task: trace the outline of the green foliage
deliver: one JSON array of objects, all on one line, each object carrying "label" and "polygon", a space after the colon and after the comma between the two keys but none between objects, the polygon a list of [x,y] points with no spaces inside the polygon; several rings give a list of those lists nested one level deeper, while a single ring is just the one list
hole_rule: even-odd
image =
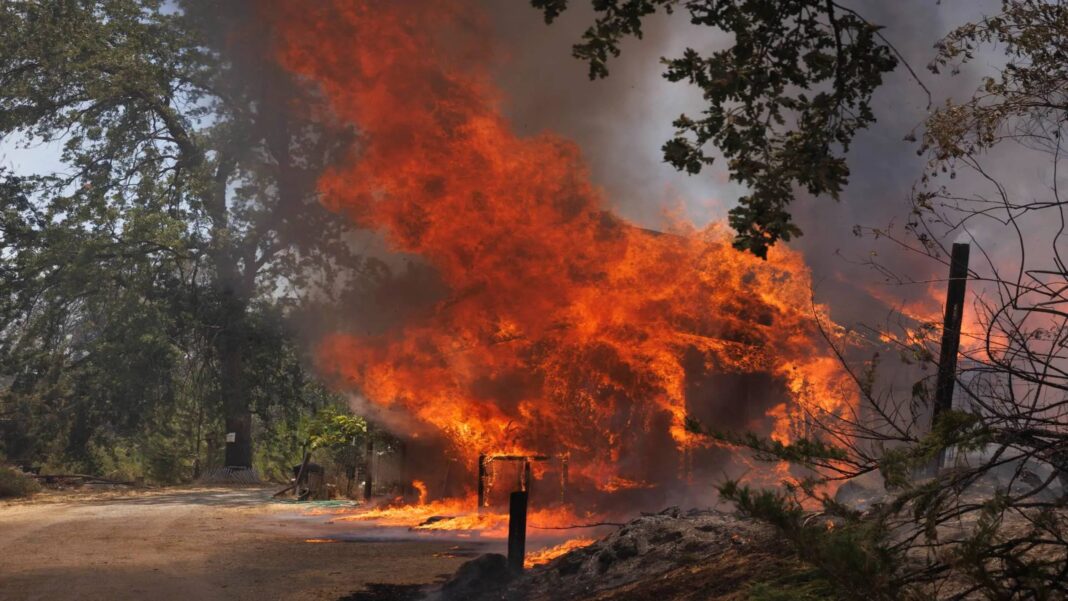
[{"label": "green foliage", "polygon": [[41,487],[35,479],[31,478],[12,468],[0,466],[0,499],[9,498],[17,498],[29,496],[39,491]]},{"label": "green foliage", "polygon": [[368,423],[361,417],[349,414],[335,407],[324,407],[317,412],[312,419],[308,429],[312,449],[338,450],[347,447],[357,446],[364,442],[368,434]]},{"label": "green foliage", "polygon": [[[661,10],[685,9],[692,23],[728,33],[735,42],[728,48],[705,55],[687,48],[681,57],[664,60],[666,79],[698,86],[708,107],[697,117],[682,115],[674,123],[677,134],[662,147],[665,160],[678,169],[695,175],[714,160],[705,147],[713,144],[726,159],[730,177],[750,190],[729,213],[729,222],[737,233],[734,245],[765,258],[769,246],[801,234],[787,210],[798,188],[837,199],[850,174],[844,157],[855,134],[875,121],[870,105],[871,95],[882,83],[882,75],[896,68],[897,60],[874,26],[854,11],[830,0],[598,0],[591,2],[597,18],[572,53],[589,64],[591,78],[607,77],[609,59],[620,54],[620,43],[629,36],[641,37],[643,20]],[[567,0],[531,0],[542,12],[549,23],[567,9]]]},{"label": "green foliage", "polygon": [[141,473],[158,482],[185,481],[221,459],[223,417],[257,413],[265,445],[291,449],[290,441],[275,437],[280,419],[295,427],[302,413],[335,400],[312,381],[286,323],[311,296],[327,299],[357,287],[364,262],[343,239],[348,222],[316,202],[315,178],[348,143],[351,135],[308,118],[319,99],[291,80],[264,47],[237,54],[220,33],[246,17],[229,6],[200,0],[50,0],[0,3],[0,136],[31,145],[47,140],[62,145],[62,170],[19,177],[0,172],[0,454],[93,472]]},{"label": "green foliage", "polygon": [[303,414],[296,418],[288,417],[289,410],[281,406],[273,406],[266,415],[255,415],[254,436],[259,443],[254,447],[254,464],[261,477],[273,482],[287,483],[292,476],[291,468],[302,460],[303,453],[306,448],[306,429],[307,415]]},{"label": "green foliage", "polygon": [[846,461],[849,457],[847,450],[826,443],[818,439],[800,438],[788,444],[762,437],[750,432],[725,432],[708,429],[696,419],[688,415],[685,419],[685,427],[689,432],[701,435],[729,446],[740,447],[752,451],[757,459],[763,461],[783,461],[811,466],[824,464],[830,461]]},{"label": "green foliage", "polygon": [[995,77],[984,77],[981,85],[972,98],[960,103],[949,100],[928,118],[920,151],[929,151],[931,175],[948,168],[953,175],[956,160],[982,153],[1004,140],[1021,141],[1021,134],[1031,138],[1030,143],[1045,147],[1052,142],[1042,139],[1049,135],[1060,137],[1058,133],[1045,129],[1049,125],[1060,125],[1064,109],[1062,90],[1068,74],[1065,58],[1068,48],[1065,32],[1068,28],[1068,7],[1064,3],[1039,0],[1002,1],[1001,13],[975,23],[968,23],[954,30],[937,44],[938,54],[927,68],[935,74],[948,67],[956,74],[963,64],[974,59],[981,46],[996,47],[1005,52],[1006,64]]},{"label": "green foliage", "polygon": [[[897,599],[897,588],[892,579],[902,558],[892,548],[888,539],[888,530],[881,520],[858,520],[854,514],[834,521],[815,519],[790,492],[771,490],[753,490],[734,481],[726,481],[719,488],[721,497],[734,503],[740,512],[774,526],[788,539],[802,560],[818,568],[821,577],[835,586],[839,595],[851,598]],[[833,516],[834,504],[828,500],[825,506]]]},{"label": "green foliage", "polygon": [[963,452],[978,450],[992,440],[990,431],[976,414],[955,410],[949,410],[941,413],[928,432],[914,444],[884,451],[879,462],[879,468],[887,486],[900,488],[909,486],[917,471],[924,469],[942,452],[951,447],[956,447]]}]

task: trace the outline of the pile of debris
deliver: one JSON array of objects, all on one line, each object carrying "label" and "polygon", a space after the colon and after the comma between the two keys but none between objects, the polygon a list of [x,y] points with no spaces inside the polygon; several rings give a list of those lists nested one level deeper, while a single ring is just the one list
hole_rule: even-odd
[{"label": "pile of debris", "polygon": [[720,597],[743,590],[752,580],[766,574],[767,563],[779,561],[787,553],[768,527],[715,510],[693,510],[684,514],[677,508],[670,508],[658,514],[646,515],[631,521],[600,541],[566,554],[545,565],[534,568],[514,577],[508,573],[505,557],[498,555],[484,555],[466,564],[430,598],[442,601],[550,601],[572,599],[622,600],[656,599],[661,601]]}]

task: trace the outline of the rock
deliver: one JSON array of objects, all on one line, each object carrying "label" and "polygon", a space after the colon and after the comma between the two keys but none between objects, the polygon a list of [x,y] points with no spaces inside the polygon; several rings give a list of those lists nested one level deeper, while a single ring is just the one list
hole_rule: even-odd
[{"label": "rock", "polygon": [[980,502],[990,498],[999,493],[1007,493],[1014,497],[1027,496],[1027,502],[1055,503],[1064,498],[1068,491],[1065,486],[1064,478],[1060,477],[1053,466],[1045,462],[1033,459],[1026,460],[1016,459],[993,467],[980,474],[965,492],[964,498],[973,502]]},{"label": "rock", "polygon": [[611,547],[615,556],[620,559],[626,559],[639,555],[638,543],[634,540],[629,538],[622,538],[614,542]]},{"label": "rock", "polygon": [[[683,566],[706,566],[711,558],[738,557],[757,549],[774,551],[782,547],[781,540],[770,527],[713,510],[684,513],[673,507],[661,512],[648,514],[631,521],[593,544],[571,552],[547,564],[530,569],[510,581],[501,589],[479,596],[471,596],[468,601],[579,599],[593,598],[602,592],[627,586],[642,580],[652,581]],[[633,596],[627,599],[653,598]]]},{"label": "rock", "polygon": [[451,579],[444,584],[441,589],[441,601],[464,601],[481,597],[501,589],[510,582],[513,576],[508,567],[506,556],[489,552],[461,565]]},{"label": "rock", "polygon": [[596,555],[600,573],[606,571],[616,559],[614,552],[610,549],[605,549]]},{"label": "rock", "polygon": [[673,506],[665,509],[660,512],[659,515],[664,516],[668,516],[674,518],[679,518],[681,514],[681,509],[677,506]]},{"label": "rock", "polygon": [[572,552],[567,554],[557,561],[556,570],[562,576],[569,576],[575,574],[581,569],[586,558],[584,554]]},{"label": "rock", "polygon": [[863,512],[871,509],[876,505],[884,501],[886,496],[886,491],[881,482],[873,479],[863,480],[857,478],[843,483],[836,492],[834,498],[835,502],[855,510]]},{"label": "rock", "polygon": [[650,543],[656,545],[678,541],[684,536],[682,532],[678,530],[674,530],[666,527],[663,532],[652,534],[649,539]]}]

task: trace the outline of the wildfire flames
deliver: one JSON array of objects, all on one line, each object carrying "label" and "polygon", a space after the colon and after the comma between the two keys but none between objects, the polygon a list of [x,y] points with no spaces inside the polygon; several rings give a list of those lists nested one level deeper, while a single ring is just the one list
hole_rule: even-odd
[{"label": "wildfire flames", "polygon": [[[397,409],[440,432],[469,467],[480,452],[569,454],[573,486],[601,492],[652,485],[679,477],[683,456],[699,442],[683,425],[694,401],[736,405],[745,399],[687,400],[687,382],[710,373],[763,373],[782,382],[790,401],[768,411],[775,438],[792,439],[804,414],[845,411],[854,399],[834,358],[822,350],[813,318],[810,275],[799,255],[780,246],[765,261],[732,249],[724,227],[675,224],[667,235],[642,229],[613,214],[573,143],[550,133],[520,138],[501,114],[502,96],[491,80],[494,52],[476,6],[462,0],[336,0],[313,3],[274,2],[265,9],[278,35],[280,62],[321,89],[337,122],[356,126],[361,139],[346,160],[320,177],[323,203],[382,234],[394,251],[420,255],[448,286],[450,297],[396,330],[374,336],[339,333],[320,342],[320,367],[379,407]],[[426,516],[452,513],[429,503]],[[669,447],[677,464],[664,465],[664,447]],[[388,509],[374,516],[388,521]]]},{"label": "wildfire flames", "polygon": [[528,554],[525,559],[524,567],[528,568],[547,563],[554,559],[571,551],[588,546],[596,542],[596,539],[588,538],[575,538],[554,546],[550,547]]},{"label": "wildfire flames", "polygon": [[412,483],[413,488],[415,488],[418,492],[418,505],[425,505],[427,501],[428,495],[428,489],[425,483],[419,480],[414,480]]}]

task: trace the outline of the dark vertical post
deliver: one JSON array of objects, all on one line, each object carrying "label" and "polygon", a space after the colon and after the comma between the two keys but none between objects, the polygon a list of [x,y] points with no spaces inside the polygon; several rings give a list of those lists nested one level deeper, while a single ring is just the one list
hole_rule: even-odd
[{"label": "dark vertical post", "polygon": [[[951,410],[954,391],[967,279],[970,248],[969,244],[955,243],[952,248],[950,270],[946,301],[941,345],[932,418],[932,428],[941,414]],[[935,470],[940,469],[943,463],[945,451],[943,449],[936,460]]]},{"label": "dark vertical post", "polygon": [[478,460],[478,471],[477,494],[477,511],[481,513],[485,504],[485,491],[486,469],[486,454],[480,454]]},{"label": "dark vertical post", "polygon": [[560,499],[561,503],[566,503],[567,497],[567,491],[569,484],[569,454],[563,454],[560,456],[561,466],[561,471],[560,475],[561,479],[561,486]]},{"label": "dark vertical post", "polygon": [[310,453],[305,445],[302,462],[295,476],[294,489],[294,493],[298,500],[304,500],[305,493],[303,493],[301,488],[305,481],[305,473],[310,460]]},{"label": "dark vertical post", "polygon": [[531,462],[528,460],[524,460],[523,471],[523,480],[522,491],[529,493],[531,485],[532,477],[532,471]]},{"label": "dark vertical post", "polygon": [[357,452],[356,438],[354,435],[350,441],[350,450],[347,455],[346,476],[347,483],[345,496],[351,499],[353,485],[357,472],[358,457]]},{"label": "dark vertical post", "polygon": [[374,447],[373,438],[370,438],[367,443],[366,448],[366,464],[363,495],[365,500],[371,500],[373,493],[373,459]]},{"label": "dark vertical post", "polygon": [[449,477],[452,467],[454,460],[452,459],[448,459],[445,468],[443,472],[442,484],[441,485],[442,496],[449,497]]},{"label": "dark vertical post", "polygon": [[514,572],[522,572],[525,559],[525,543],[528,497],[528,493],[524,491],[511,492],[509,507],[508,563],[509,568]]},{"label": "dark vertical post", "polygon": [[353,483],[356,477],[357,472],[357,468],[354,462],[346,466],[346,479],[347,483],[345,496],[351,498],[352,492]]}]

